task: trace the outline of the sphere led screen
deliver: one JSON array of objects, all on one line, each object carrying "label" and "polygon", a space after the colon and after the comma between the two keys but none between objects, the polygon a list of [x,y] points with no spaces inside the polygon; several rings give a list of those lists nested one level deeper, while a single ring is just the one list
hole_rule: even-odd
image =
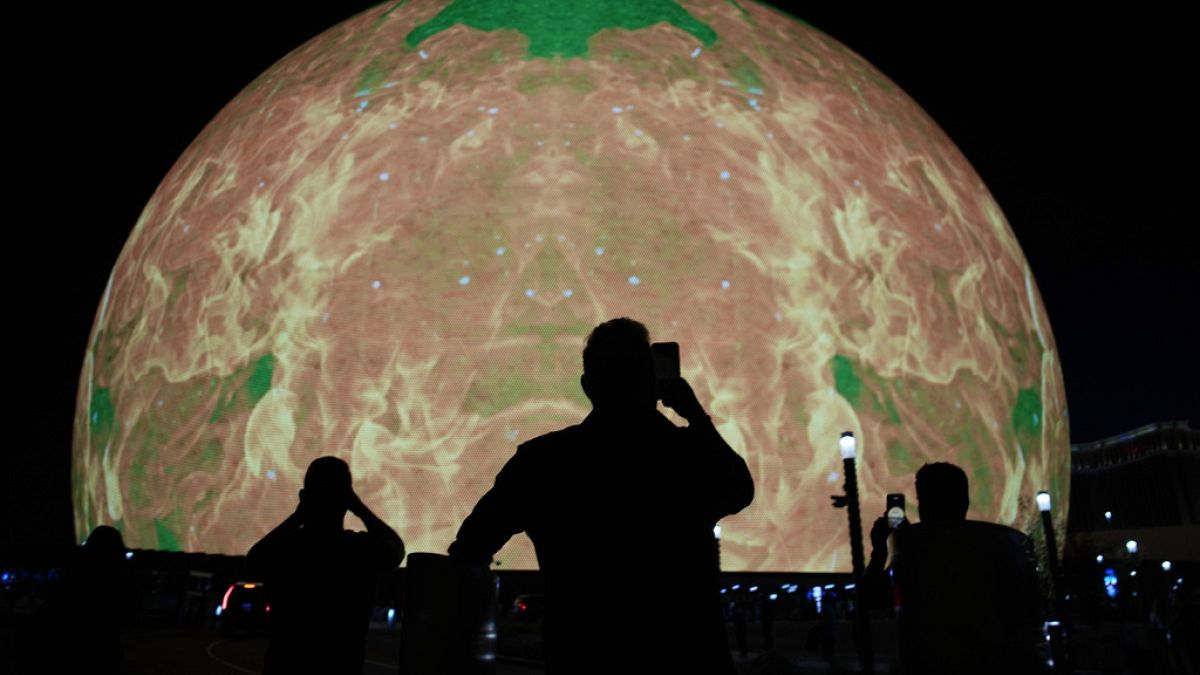
[{"label": "sphere led screen", "polygon": [[[412,551],[444,551],[464,518],[521,441],[580,421],[591,408],[578,383],[584,337],[601,320],[626,315],[647,323],[654,339],[680,342],[683,371],[726,439],[748,462],[758,489],[753,505],[723,522],[722,562],[728,570],[847,570],[849,554],[845,512],[831,509],[829,496],[843,490],[838,435],[856,432],[865,519],[883,513],[886,492],[906,492],[914,516],[913,472],[928,460],[963,465],[971,480],[972,517],[1025,527],[1035,522],[1034,492],[1048,488],[1065,505],[1069,468],[1064,393],[1054,338],[1028,266],[1000,210],[964,157],[919,107],[877,70],[828,36],[771,8],[744,1],[458,1],[382,4],[319,35],[271,67],[223,109],[170,170],[135,225],[103,296],[82,370],[73,455],[76,530],[114,523],[131,546],[240,554],[293,510],[306,465],[322,453],[345,457],[364,501],[397,529]],[[537,567],[530,542],[519,535],[497,555],[502,570]],[[612,560],[636,565],[639,551]]]}]

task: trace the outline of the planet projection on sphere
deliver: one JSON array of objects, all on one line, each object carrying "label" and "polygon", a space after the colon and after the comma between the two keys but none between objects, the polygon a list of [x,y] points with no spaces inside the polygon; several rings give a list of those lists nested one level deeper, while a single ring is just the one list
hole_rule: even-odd
[{"label": "planet projection on sphere", "polygon": [[[758,489],[752,506],[722,521],[725,570],[848,570],[850,561],[845,511],[831,509],[829,495],[843,491],[838,436],[849,429],[859,438],[859,477],[865,522],[883,512],[886,492],[905,492],[915,519],[914,471],[929,460],[964,466],[971,482],[971,516],[1032,530],[1038,489],[1066,504],[1069,470],[1065,399],[1058,353],[1028,265],[998,205],[953,143],[893,82],[834,39],[774,9],[745,1],[459,1],[387,3],[352,17],[297,48],[250,84],[214,118],[166,175],[131,232],[98,309],[81,376],[73,453],[75,531],[114,523],[133,547],[242,553],[294,509],[306,466],[316,456],[333,453],[350,462],[361,498],[398,530],[412,551],[445,551],[461,522],[521,441],[579,422],[591,408],[578,383],[583,342],[592,326],[625,315],[646,322],[653,339],[681,344],[682,370],[725,438],[747,461]],[[501,569],[536,568],[532,545],[519,534],[497,556]],[[627,523],[614,523],[602,552],[616,564],[635,564],[641,552],[614,550]]]}]

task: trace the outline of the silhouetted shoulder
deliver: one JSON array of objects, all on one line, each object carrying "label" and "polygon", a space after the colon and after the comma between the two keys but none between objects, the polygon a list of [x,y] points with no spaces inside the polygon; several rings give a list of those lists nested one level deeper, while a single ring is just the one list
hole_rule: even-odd
[{"label": "silhouetted shoulder", "polygon": [[524,442],[518,446],[518,450],[525,450],[533,453],[555,449],[565,444],[576,442],[585,435],[583,425],[573,425],[565,428],[547,433]]},{"label": "silhouetted shoulder", "polygon": [[524,442],[519,445],[513,459],[523,462],[535,462],[544,461],[554,454],[578,445],[586,440],[587,434],[581,425],[574,425],[563,429],[550,432]]}]

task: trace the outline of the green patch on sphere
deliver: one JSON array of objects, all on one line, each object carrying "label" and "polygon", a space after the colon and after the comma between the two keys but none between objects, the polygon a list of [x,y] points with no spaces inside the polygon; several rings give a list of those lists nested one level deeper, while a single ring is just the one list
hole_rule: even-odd
[{"label": "green patch on sphere", "polygon": [[729,73],[743,90],[760,89],[765,87],[760,68],[747,54],[740,53],[729,67]]},{"label": "green patch on sphere", "polygon": [[252,366],[241,368],[221,381],[219,398],[209,422],[214,424],[223,420],[228,413],[238,410],[251,410],[270,389],[275,365],[275,356],[269,352],[257,359]]},{"label": "green patch on sphere", "polygon": [[887,379],[850,358],[840,354],[833,357],[831,364],[836,390],[855,410],[862,410],[869,405],[869,410],[894,425],[899,425],[901,420]]},{"label": "green patch on sphere", "polygon": [[707,46],[713,44],[718,37],[711,27],[695,18],[673,0],[592,0],[588,1],[540,0],[455,0],[432,19],[414,28],[406,37],[406,43],[414,49],[430,37],[457,25],[463,25],[482,31],[506,29],[519,32],[529,40],[528,55],[535,58],[576,58],[588,56],[588,40],[603,29],[640,30],[664,21],[694,36]]},{"label": "green patch on sphere", "polygon": [[1036,444],[1040,438],[1043,418],[1043,406],[1039,392],[1031,388],[1018,390],[1017,399],[1013,408],[1011,420],[1012,429],[1019,441],[1022,453],[1027,453],[1028,449]]},{"label": "green patch on sphere", "polygon": [[93,444],[97,446],[103,446],[111,435],[115,428],[115,410],[110,391],[106,386],[93,391],[89,408],[89,421]]},{"label": "green patch on sphere", "polygon": [[155,518],[153,522],[158,549],[166,551],[183,551],[175,532],[171,528],[166,519]]},{"label": "green patch on sphere", "polygon": [[376,87],[382,85],[396,64],[391,60],[376,56],[366,65],[360,75],[355,88],[355,96],[363,96],[372,93]]},{"label": "green patch on sphere", "polygon": [[270,390],[273,374],[275,358],[273,354],[267,354],[259,358],[252,373],[245,384],[245,390],[250,399],[248,406],[252,407]]},{"label": "green patch on sphere", "polygon": [[832,368],[836,390],[845,399],[849,402],[852,407],[857,408],[859,404],[863,387],[862,381],[855,372],[854,363],[850,358],[840,354],[833,357]]}]

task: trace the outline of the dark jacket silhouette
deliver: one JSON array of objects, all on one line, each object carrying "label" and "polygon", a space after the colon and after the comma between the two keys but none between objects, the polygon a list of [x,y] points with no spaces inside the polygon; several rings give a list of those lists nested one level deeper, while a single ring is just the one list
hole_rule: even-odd
[{"label": "dark jacket silhouette", "polygon": [[[1040,636],[1041,604],[1035,556],[1030,538],[1011,527],[965,519],[969,506],[967,477],[960,467],[947,463],[930,463],[918,470],[916,484],[921,523],[903,524],[892,532],[885,517],[877,520],[872,529],[873,552],[862,583],[868,606],[895,605],[902,670],[910,675],[946,675],[964,673],[983,675],[1037,672],[1035,645]],[[891,548],[890,575],[885,570]]]},{"label": "dark jacket silhouette", "polygon": [[1041,602],[1034,550],[1031,539],[1013,528],[991,523],[964,520],[921,523],[897,529],[894,535],[893,576],[902,661],[908,674],[934,675],[971,672],[980,675],[1036,672],[1039,667],[1035,647],[1040,636]]},{"label": "dark jacket silhouette", "polygon": [[[645,328],[623,318],[600,326],[589,339],[589,348],[609,353],[589,366],[587,349],[583,384],[596,409],[581,423],[523,443],[463,524],[450,550],[451,557],[468,562],[487,561],[512,535],[525,531],[533,542],[546,585],[546,606],[543,627],[548,672],[611,673],[628,671],[634,658],[639,672],[733,672],[718,593],[718,565],[713,526],[721,517],[740,511],[753,500],[753,483],[744,460],[725,443],[682,379],[664,397],[690,424],[679,428],[654,409],[653,370]],[[621,336],[604,335],[606,327],[625,333],[626,344],[620,345]],[[602,339],[612,339],[617,345],[597,345]]]},{"label": "dark jacket silhouette", "polygon": [[[404,554],[403,543],[394,531],[364,506],[352,490],[349,468],[341,459],[324,456],[310,464],[297,511],[253,546],[246,557],[249,570],[265,583],[270,607],[270,643],[265,661],[264,673],[362,673],[365,639],[379,575],[398,566]],[[367,527],[367,533],[344,530],[342,524],[347,509],[359,517]]]}]

